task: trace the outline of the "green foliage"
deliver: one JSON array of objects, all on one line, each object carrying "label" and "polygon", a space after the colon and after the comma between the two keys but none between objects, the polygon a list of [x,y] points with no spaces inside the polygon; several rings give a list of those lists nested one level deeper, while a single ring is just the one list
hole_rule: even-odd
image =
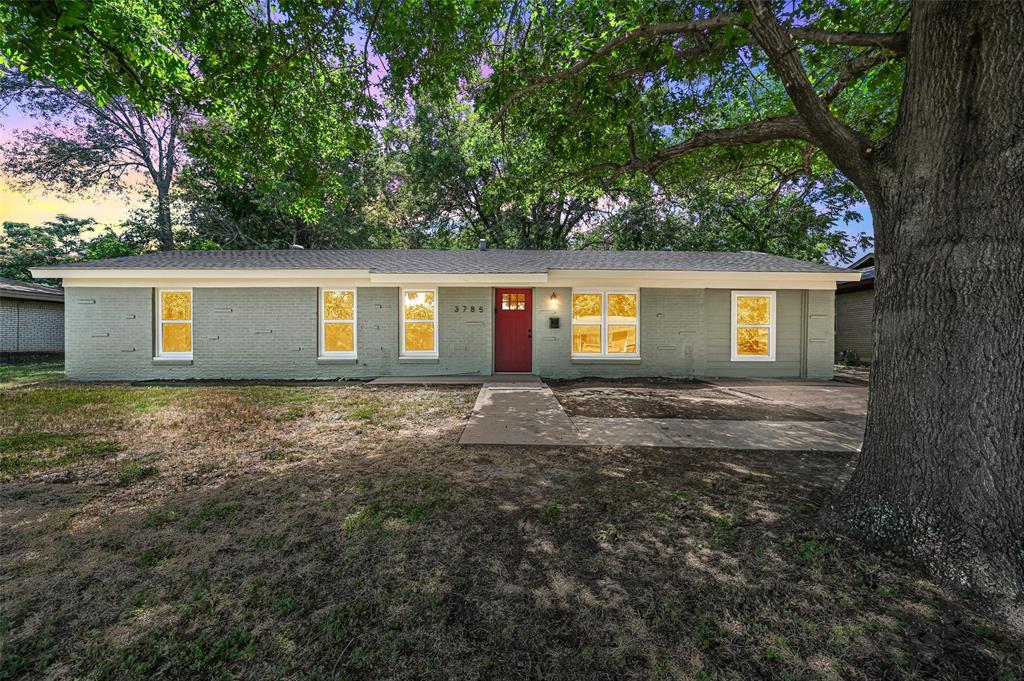
[{"label": "green foliage", "polygon": [[[157,247],[156,232],[149,220],[124,222],[118,230],[108,227],[99,234],[93,233],[95,221],[91,219],[78,219],[60,214],[53,220],[34,226],[23,223],[5,222],[0,237],[0,276],[27,281],[57,284],[58,280],[33,280],[29,268],[86,260],[93,260],[134,255],[153,250]],[[175,241],[179,248],[187,250],[217,250],[221,247],[217,242],[191,232],[178,232]]]},{"label": "green foliage", "polygon": [[76,219],[62,214],[53,219],[33,228],[26,223],[4,222],[0,240],[0,276],[27,281],[33,281],[28,268],[82,259],[89,242],[85,235],[96,223],[91,219]]},{"label": "green foliage", "polygon": [[[500,247],[754,248],[814,260],[848,255],[852,246],[834,228],[861,197],[815,146],[793,140],[722,146],[684,155],[671,151],[700,133],[795,113],[785,89],[742,21],[698,32],[653,33],[605,51],[601,46],[642,26],[722,14],[732,9],[707,0],[669,4],[623,0],[556,3],[463,0],[363,3],[282,0],[272,5],[216,0],[195,5],[178,0],[66,2],[0,4],[5,34],[0,50],[9,66],[26,69],[26,77],[89,92],[102,104],[131,101],[139,110],[187,122],[183,135],[191,161],[185,233],[198,242],[237,248],[282,247],[294,242],[314,247],[379,246],[468,246],[481,237]],[[839,119],[876,140],[893,128],[903,76],[902,62],[880,48],[799,43],[799,55],[811,80]],[[802,0],[778,15],[784,24],[840,31],[888,31],[905,27],[906,3]],[[854,56],[877,56],[879,61],[834,93],[828,90]],[[107,146],[94,144],[75,162],[93,168]],[[94,252],[122,253],[123,247],[104,242]]]},{"label": "green foliage", "polygon": [[127,96],[147,111],[154,112],[164,100],[167,89],[185,89],[191,80],[185,56],[173,48],[175,41],[167,23],[169,11],[176,2],[137,2],[130,0],[35,0],[31,2],[7,1],[0,3],[0,66],[10,66],[34,79],[51,79],[67,89],[90,91],[101,106],[114,97]]}]

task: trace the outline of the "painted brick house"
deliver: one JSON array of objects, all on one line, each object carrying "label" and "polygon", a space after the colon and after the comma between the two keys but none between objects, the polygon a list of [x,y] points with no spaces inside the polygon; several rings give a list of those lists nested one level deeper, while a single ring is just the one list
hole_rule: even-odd
[{"label": "painted brick house", "polygon": [[835,349],[838,357],[841,353],[853,353],[860,361],[869,363],[873,361],[873,312],[875,273],[874,253],[869,253],[852,264],[850,268],[861,272],[860,280],[840,283],[837,287],[836,296],[836,334]]},{"label": "painted brick house", "polygon": [[0,277],[0,361],[9,362],[47,358],[58,358],[64,352],[64,294],[60,289],[22,281]]},{"label": "painted brick house", "polygon": [[837,282],[860,279],[857,272],[760,253],[486,250],[480,250],[194,251],[165,252],[34,269],[35,277],[63,277],[66,294],[67,378],[86,380],[203,379],[331,379],[402,375],[481,375],[522,371],[546,377],[697,376],[831,377],[834,348],[834,299]]}]

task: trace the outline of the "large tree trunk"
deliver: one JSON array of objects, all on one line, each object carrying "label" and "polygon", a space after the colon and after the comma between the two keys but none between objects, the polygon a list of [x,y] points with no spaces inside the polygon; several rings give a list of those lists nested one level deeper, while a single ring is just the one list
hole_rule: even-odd
[{"label": "large tree trunk", "polygon": [[898,128],[876,161],[880,182],[879,195],[873,203],[876,237],[875,351],[864,449],[851,479],[833,509],[856,534],[910,555],[933,574],[963,587],[1024,597],[1024,85],[1024,4],[991,2],[917,3],[913,6],[908,69]]},{"label": "large tree trunk", "polygon": [[169,193],[166,188],[159,187],[157,198],[157,220],[158,238],[160,250],[167,251],[174,249],[173,228],[172,218],[171,214]]}]

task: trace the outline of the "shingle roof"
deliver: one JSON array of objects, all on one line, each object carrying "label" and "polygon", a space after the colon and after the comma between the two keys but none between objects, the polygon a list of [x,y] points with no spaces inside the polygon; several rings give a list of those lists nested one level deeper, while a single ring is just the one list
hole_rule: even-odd
[{"label": "shingle roof", "polygon": [[38,284],[0,277],[0,297],[20,298],[25,299],[63,301],[63,290]]},{"label": "shingle roof", "polygon": [[204,251],[171,251],[61,265],[62,269],[343,269],[367,270],[379,273],[426,273],[433,274],[544,273],[550,270],[618,270],[829,273],[848,271],[841,268],[751,251],[731,252],[640,251],[470,250],[297,250]]}]

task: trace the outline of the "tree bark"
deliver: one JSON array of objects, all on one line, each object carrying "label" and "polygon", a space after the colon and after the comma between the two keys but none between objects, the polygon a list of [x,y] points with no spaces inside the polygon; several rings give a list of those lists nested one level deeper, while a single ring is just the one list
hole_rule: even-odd
[{"label": "tree bark", "polygon": [[158,187],[157,200],[157,220],[158,238],[160,250],[167,251],[174,249],[173,226],[170,206],[169,191],[162,187]]},{"label": "tree bark", "polygon": [[1024,84],[1024,50],[1024,4],[992,2],[918,2],[913,5],[905,87],[898,126],[873,161],[879,181],[879,196],[872,204],[876,237],[875,342],[865,443],[851,480],[833,503],[832,512],[846,530],[915,559],[932,574],[964,588],[1024,598]]}]

